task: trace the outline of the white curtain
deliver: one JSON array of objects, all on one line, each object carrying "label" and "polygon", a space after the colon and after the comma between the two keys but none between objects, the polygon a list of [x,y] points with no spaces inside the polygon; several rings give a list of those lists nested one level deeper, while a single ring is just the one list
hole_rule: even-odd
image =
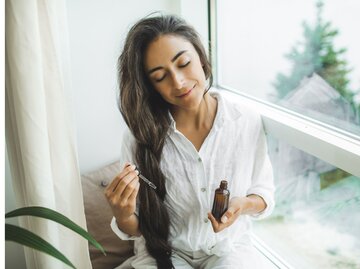
[{"label": "white curtain", "polygon": [[[70,70],[67,22],[65,1],[51,0],[6,0],[5,4],[6,24],[5,47],[6,51],[5,55],[6,119],[6,142],[8,151],[16,201],[19,207],[35,205],[45,206],[54,209],[68,217],[82,227],[86,227],[80,177],[78,165],[74,121],[71,111],[70,84]],[[53,244],[78,268],[91,268],[87,242],[83,238],[61,226],[52,222],[33,217],[27,217],[19,219],[21,226],[31,230]],[[26,263],[28,269],[70,268],[57,260],[45,254],[25,248]]]}]

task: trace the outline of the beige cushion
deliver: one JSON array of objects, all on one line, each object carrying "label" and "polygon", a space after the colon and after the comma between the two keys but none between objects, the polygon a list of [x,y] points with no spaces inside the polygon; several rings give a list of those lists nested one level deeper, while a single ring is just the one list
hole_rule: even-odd
[{"label": "beige cushion", "polygon": [[133,255],[133,241],[122,241],[113,233],[110,227],[110,223],[113,215],[110,206],[109,206],[103,193],[106,185],[119,173],[119,161],[92,172],[82,175],[82,183],[87,227],[89,232],[104,248],[108,256],[105,256],[98,250],[91,245],[89,245],[90,256],[93,268],[94,269],[111,269],[121,264],[124,260]]}]

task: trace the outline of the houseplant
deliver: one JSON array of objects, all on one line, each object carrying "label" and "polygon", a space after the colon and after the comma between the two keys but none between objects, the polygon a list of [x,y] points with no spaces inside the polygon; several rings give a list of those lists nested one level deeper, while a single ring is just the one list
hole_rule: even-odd
[{"label": "houseplant", "polygon": [[[5,241],[12,241],[31,248],[41,251],[58,259],[73,268],[76,268],[64,255],[49,243],[37,235],[28,230],[15,225],[5,223]],[[105,255],[106,254],[103,248],[89,233],[65,216],[51,209],[43,207],[37,206],[33,206],[29,207],[23,207],[12,211],[5,214],[5,218],[8,218],[22,216],[30,216],[39,217],[54,221],[65,226],[83,237],[87,240],[98,249]]]}]

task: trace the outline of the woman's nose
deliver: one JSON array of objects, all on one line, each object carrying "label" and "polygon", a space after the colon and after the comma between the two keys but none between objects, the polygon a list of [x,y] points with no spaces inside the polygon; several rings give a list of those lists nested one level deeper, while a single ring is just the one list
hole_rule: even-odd
[{"label": "woman's nose", "polygon": [[177,89],[179,89],[183,88],[184,84],[184,77],[182,73],[180,72],[174,72],[172,75],[174,87]]}]

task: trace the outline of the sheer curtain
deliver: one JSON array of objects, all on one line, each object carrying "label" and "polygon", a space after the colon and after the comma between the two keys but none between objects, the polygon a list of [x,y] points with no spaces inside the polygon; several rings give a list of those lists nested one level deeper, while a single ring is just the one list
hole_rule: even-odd
[{"label": "sheer curtain", "polygon": [[[57,210],[83,227],[86,227],[80,177],[78,166],[75,131],[69,96],[70,92],[70,81],[69,54],[66,10],[65,1],[49,0],[5,0],[5,25],[6,29],[5,42],[5,81],[6,95],[5,100],[6,116],[6,141],[17,204],[19,206],[41,205]],[[30,229],[53,244],[71,260],[77,268],[91,268],[87,243],[84,239],[72,232],[52,222],[32,217],[19,219],[21,226]],[[27,268],[69,268],[57,260],[45,254],[25,248]]]}]

